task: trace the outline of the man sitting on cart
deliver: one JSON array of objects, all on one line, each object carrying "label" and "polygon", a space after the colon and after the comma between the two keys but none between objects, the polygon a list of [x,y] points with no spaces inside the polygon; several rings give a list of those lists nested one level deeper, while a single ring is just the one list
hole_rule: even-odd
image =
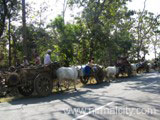
[{"label": "man sitting on cart", "polygon": [[48,51],[47,49],[47,52],[45,56],[44,57],[44,65],[48,65],[52,63],[51,59],[50,55],[51,57],[51,52],[53,52],[49,49]]},{"label": "man sitting on cart", "polygon": [[87,65],[85,67],[83,71],[84,75],[89,77],[91,74],[91,72],[95,72],[96,71],[96,67],[94,67],[94,58],[93,58],[89,60]]}]

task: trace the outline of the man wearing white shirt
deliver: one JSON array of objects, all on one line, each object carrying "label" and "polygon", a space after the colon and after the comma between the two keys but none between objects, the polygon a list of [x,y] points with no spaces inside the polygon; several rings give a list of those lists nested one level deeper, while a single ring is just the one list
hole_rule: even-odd
[{"label": "man wearing white shirt", "polygon": [[47,65],[52,63],[50,56],[51,54],[51,50],[48,50],[47,53],[44,58],[44,65]]}]

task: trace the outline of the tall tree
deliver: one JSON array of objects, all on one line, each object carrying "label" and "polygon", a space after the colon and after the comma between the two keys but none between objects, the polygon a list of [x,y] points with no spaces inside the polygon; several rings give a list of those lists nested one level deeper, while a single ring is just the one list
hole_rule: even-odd
[{"label": "tall tree", "polygon": [[7,0],[0,0],[0,38],[2,36],[4,31],[6,19],[7,13]]},{"label": "tall tree", "polygon": [[158,25],[156,21],[157,21],[158,17],[159,16],[157,16],[152,13],[147,11],[143,12],[143,16],[142,17],[142,12],[138,11],[140,12],[137,12],[138,18],[137,16],[137,20],[134,24],[134,30],[133,34],[135,35],[136,43],[135,42],[136,47],[136,51],[134,52],[138,55],[136,56],[139,61],[142,56],[142,53],[144,54],[143,56],[145,56],[150,43],[150,38],[151,40],[154,35],[155,37],[154,31],[157,25]]},{"label": "tall tree", "polygon": [[22,0],[22,16],[23,30],[23,43],[24,51],[24,55],[28,57],[27,47],[27,43],[26,30],[26,18],[25,5],[25,0]]},{"label": "tall tree", "polygon": [[[119,53],[117,52],[116,54],[117,48],[123,49],[121,48],[127,48],[124,52],[128,51],[130,49],[130,45],[128,48],[124,47],[126,42],[130,43],[131,36],[128,31],[130,30],[131,26],[127,20],[131,19],[130,18],[129,12],[126,7],[126,2],[128,2],[128,0],[78,0],[70,0],[70,4],[73,5],[75,4],[79,6],[84,8],[81,18],[86,26],[88,39],[89,44],[90,56],[91,57],[96,57],[97,60],[103,61],[105,61],[101,59],[103,55],[105,60],[109,59],[111,64],[115,62],[111,59],[114,57]],[[123,33],[121,33],[120,33],[121,29],[126,33],[123,37],[117,34],[121,34]],[[119,45],[117,44],[118,42],[116,41],[122,41],[120,42],[124,44]],[[123,24],[126,28],[122,27]],[[125,15],[128,14],[129,16]],[[117,38],[114,37],[117,36]]]}]

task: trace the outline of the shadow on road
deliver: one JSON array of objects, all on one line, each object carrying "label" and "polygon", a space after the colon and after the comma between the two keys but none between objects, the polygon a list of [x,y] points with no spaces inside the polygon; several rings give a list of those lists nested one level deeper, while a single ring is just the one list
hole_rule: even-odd
[{"label": "shadow on road", "polygon": [[[139,90],[144,92],[148,92],[156,94],[160,94],[160,77],[156,75],[158,74],[157,73],[151,74],[145,74],[145,76],[141,75],[133,77],[127,78],[120,78],[116,80],[111,82],[111,83],[104,82],[99,84],[88,84],[84,86],[83,87],[83,88],[96,89],[100,89],[110,85],[111,84],[118,83],[122,82],[133,81],[133,83],[128,82],[128,88],[130,88],[125,90]],[[84,91],[80,91],[74,92],[76,91],[70,91],[64,92],[54,93],[51,95],[47,97],[40,98],[35,96],[30,97],[26,97],[10,102],[9,103],[13,105],[20,104],[35,104],[45,102],[49,102],[55,100],[62,100],[67,99],[71,97],[83,96],[81,95],[86,94],[89,92],[91,92],[91,90],[84,89],[86,90]]]},{"label": "shadow on road", "polygon": [[128,83],[128,88],[130,88],[125,90],[130,90],[128,89],[133,90],[133,89],[135,90],[139,90],[143,92],[148,92],[153,94],[157,94],[160,95],[160,75],[157,73],[149,73],[144,76],[138,76],[133,79],[131,79],[129,80],[134,82],[132,83]]},{"label": "shadow on road", "polygon": [[104,83],[92,84],[88,84],[83,86],[83,88],[97,89],[100,89],[110,85],[110,83],[106,82],[102,82]]},{"label": "shadow on road", "polygon": [[87,90],[83,91],[72,91],[64,92],[54,93],[49,96],[45,97],[35,97],[37,96],[25,97],[14,101],[8,102],[13,105],[22,104],[26,105],[29,104],[34,104],[48,102],[56,100],[60,100],[67,99],[71,97],[81,96],[83,94],[88,94],[86,93],[90,92],[90,90]]},{"label": "shadow on road", "polygon": [[[22,104],[26,105],[29,104],[35,104],[39,103],[48,102],[55,100],[60,100],[67,99],[73,97],[82,96],[83,94],[87,94],[88,92],[92,92],[91,90],[87,90],[88,89],[81,91],[82,90],[76,91],[67,91],[63,92],[53,93],[49,96],[45,97],[39,97],[35,96],[27,97],[23,97],[19,99],[9,102],[9,103],[13,105]],[[88,84],[83,86],[83,88],[95,89],[99,89],[110,85],[110,83],[104,82],[103,83],[97,84]]]}]

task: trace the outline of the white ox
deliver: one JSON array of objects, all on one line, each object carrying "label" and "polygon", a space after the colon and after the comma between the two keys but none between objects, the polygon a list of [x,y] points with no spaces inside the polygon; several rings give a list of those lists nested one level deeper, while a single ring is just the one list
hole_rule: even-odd
[{"label": "white ox", "polygon": [[133,63],[131,64],[132,72],[132,73],[136,75],[138,67],[139,67],[139,64],[135,64]]},{"label": "white ox", "polygon": [[106,75],[106,77],[109,78],[115,78],[117,73],[118,73],[118,68],[115,67],[117,66],[109,66],[105,69]]},{"label": "white ox", "polygon": [[[57,69],[56,73],[58,80],[59,84],[61,87],[62,82],[67,82],[67,89],[69,89],[70,82],[74,82],[74,89],[77,90],[76,88],[76,84],[78,77],[78,70],[74,67],[62,67],[58,69]],[[62,91],[62,88],[60,87],[61,89]]]}]

